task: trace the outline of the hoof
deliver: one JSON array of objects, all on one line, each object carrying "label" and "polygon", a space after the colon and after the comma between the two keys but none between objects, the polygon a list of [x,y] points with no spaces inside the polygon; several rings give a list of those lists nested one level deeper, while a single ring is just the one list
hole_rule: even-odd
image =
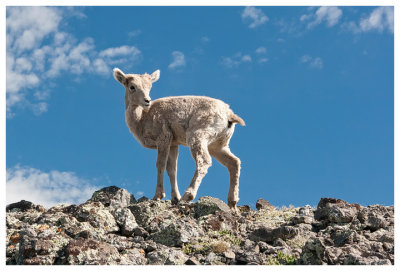
[{"label": "hoof", "polygon": [[181,201],[184,201],[188,202],[194,199],[194,198],[193,194],[186,192],[182,198],[181,197]]},{"label": "hoof", "polygon": [[228,206],[233,210],[234,209],[238,210],[237,206],[237,202],[239,201],[232,201],[228,200]]},{"label": "hoof", "polygon": [[160,194],[156,194],[153,198],[153,200],[160,200],[164,198],[165,197],[165,193],[161,194],[160,196]]},{"label": "hoof", "polygon": [[180,196],[178,197],[172,197],[171,199],[171,203],[174,205],[178,204],[178,202],[179,202],[181,197]]}]

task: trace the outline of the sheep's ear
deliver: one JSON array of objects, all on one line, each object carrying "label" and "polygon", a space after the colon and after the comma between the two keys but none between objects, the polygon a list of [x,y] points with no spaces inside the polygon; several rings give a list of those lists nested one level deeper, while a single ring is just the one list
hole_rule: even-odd
[{"label": "sheep's ear", "polygon": [[114,68],[113,73],[115,79],[122,84],[125,84],[126,82],[126,77],[124,73],[119,69],[118,68]]},{"label": "sheep's ear", "polygon": [[160,70],[158,70],[154,71],[151,75],[151,79],[152,83],[153,83],[159,80],[160,76]]}]

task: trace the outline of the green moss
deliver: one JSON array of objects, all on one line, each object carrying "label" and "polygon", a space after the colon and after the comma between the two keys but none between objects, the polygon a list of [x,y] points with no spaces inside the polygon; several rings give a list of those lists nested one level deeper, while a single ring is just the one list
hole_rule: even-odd
[{"label": "green moss", "polygon": [[211,248],[209,244],[205,242],[199,242],[190,244],[192,243],[185,244],[182,246],[182,250],[185,254],[189,255],[190,254],[195,254],[199,253],[203,254],[207,254],[207,252],[211,250]]},{"label": "green moss", "polygon": [[295,256],[286,254],[281,251],[278,251],[277,254],[275,254],[270,257],[269,258],[266,263],[268,265],[295,265],[296,261],[296,260]]},{"label": "green moss", "polygon": [[232,244],[239,246],[240,246],[241,242],[241,240],[236,237],[231,230],[228,230],[224,229],[226,230],[221,230],[216,233],[219,235],[225,237],[224,239]]}]

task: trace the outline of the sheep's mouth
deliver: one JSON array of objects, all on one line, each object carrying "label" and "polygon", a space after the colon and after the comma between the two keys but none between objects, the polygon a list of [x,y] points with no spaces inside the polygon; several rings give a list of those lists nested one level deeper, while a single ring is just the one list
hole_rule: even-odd
[{"label": "sheep's mouth", "polygon": [[149,107],[150,106],[150,102],[148,103],[145,102],[143,105],[145,107]]}]

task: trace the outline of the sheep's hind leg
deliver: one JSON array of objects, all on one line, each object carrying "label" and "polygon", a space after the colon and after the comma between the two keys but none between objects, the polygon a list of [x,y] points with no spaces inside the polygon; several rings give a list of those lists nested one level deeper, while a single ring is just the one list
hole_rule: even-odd
[{"label": "sheep's hind leg", "polygon": [[171,201],[174,205],[175,204],[179,201],[181,197],[177,183],[177,161],[178,157],[179,147],[178,145],[174,145],[170,147],[167,163],[166,169],[170,180],[171,186]]},{"label": "sheep's hind leg", "polygon": [[224,146],[226,147],[218,148],[214,149],[210,148],[210,154],[218,160],[222,164],[228,169],[230,176],[230,183],[228,197],[228,205],[232,210],[237,210],[236,206],[239,199],[238,195],[239,193],[239,181],[241,162],[239,158],[232,154],[228,146]]},{"label": "sheep's hind leg", "polygon": [[188,188],[183,196],[181,200],[184,201],[191,201],[196,197],[197,191],[203,178],[206,174],[208,170],[212,163],[211,158],[209,154],[206,141],[197,141],[194,143],[190,144],[190,149],[193,157],[196,163],[196,170],[191,182]]}]

